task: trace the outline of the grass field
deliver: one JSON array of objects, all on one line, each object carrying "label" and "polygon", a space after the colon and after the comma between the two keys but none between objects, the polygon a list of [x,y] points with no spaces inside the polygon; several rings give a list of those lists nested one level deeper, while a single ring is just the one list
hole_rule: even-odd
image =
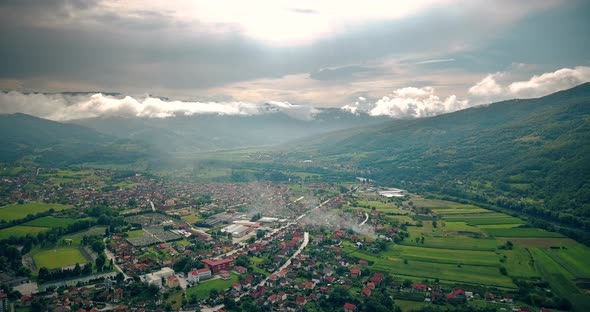
[{"label": "grass field", "polygon": [[566,298],[572,302],[576,311],[590,311],[590,301],[587,295],[582,294],[576,286],[573,281],[574,276],[557,262],[554,261],[543,249],[535,248],[531,248],[530,250],[535,262],[535,266],[542,276],[550,285],[553,290],[559,295]]},{"label": "grass field", "polygon": [[544,252],[556,262],[558,263],[576,278],[586,279],[590,278],[590,267],[589,263],[590,255],[590,250],[586,247],[576,243],[575,245],[560,249],[544,249]]},{"label": "grass field", "polygon": [[145,232],[141,229],[139,230],[135,230],[127,232],[126,233],[128,236],[128,238],[140,238],[144,236],[145,234]]},{"label": "grass field", "polygon": [[95,176],[93,170],[82,170],[78,171],[70,170],[58,170],[57,172],[51,173],[41,173],[40,176],[45,177],[51,180],[56,183],[61,184],[69,183],[74,182],[81,182],[91,180],[97,180],[101,178]]},{"label": "grass field", "polygon": [[197,213],[191,213],[191,214],[184,216],[181,217],[184,221],[190,224],[193,224],[202,219],[200,215]]},{"label": "grass field", "polygon": [[516,227],[514,228],[488,228],[484,229],[485,232],[493,236],[498,237],[521,237],[544,238],[563,238],[564,236],[558,233],[546,231],[542,229],[536,228],[524,228]]},{"label": "grass field", "polygon": [[518,218],[507,216],[498,216],[494,217],[480,216],[475,217],[445,217],[444,220],[451,222],[465,222],[472,225],[481,225],[502,224],[522,224],[525,222]]},{"label": "grass field", "polygon": [[87,260],[82,254],[78,248],[59,248],[55,249],[41,251],[32,256],[38,269],[39,268],[44,267],[50,269],[54,269],[66,266],[76,265],[74,264],[78,263],[81,265],[87,263]]},{"label": "grass field", "polygon": [[69,225],[73,224],[81,220],[79,219],[63,218],[59,218],[48,216],[33,220],[22,225],[36,227],[60,228],[65,228]]},{"label": "grass field", "polygon": [[[387,272],[399,276],[405,276],[421,278],[429,278],[433,279],[437,278],[461,283],[472,284],[490,285],[505,288],[515,288],[515,286],[510,278],[499,273],[498,267],[493,266],[471,265],[464,264],[460,266],[456,264],[440,263],[410,259],[405,264],[403,256],[399,257],[394,255],[374,255],[364,251],[356,250],[355,247],[345,246],[345,250],[352,256],[374,262],[371,268],[378,271]],[[453,253],[457,258],[463,251],[457,253]],[[467,257],[461,257],[462,260]],[[498,259],[497,255],[494,259]]]},{"label": "grass field", "polygon": [[81,243],[83,237],[86,236],[103,236],[105,233],[106,227],[102,226],[96,226],[98,227],[93,227],[85,231],[80,232],[68,235],[63,238],[72,240],[72,245],[75,246],[79,246]]},{"label": "grass field", "polygon": [[511,250],[504,250],[501,254],[506,256],[506,260],[504,265],[510,276],[520,277],[525,278],[540,277],[540,275],[537,271],[534,266],[534,261],[531,255],[527,249],[520,247],[515,247]]},{"label": "grass field", "polygon": [[425,237],[425,241],[424,244],[419,243],[415,243],[412,237],[406,239],[400,244],[404,245],[437,248],[441,248],[455,250],[469,250],[490,251],[494,251],[497,247],[498,244],[496,240],[485,238],[476,238],[456,236],[450,236],[446,237]]},{"label": "grass field", "polygon": [[196,296],[198,301],[200,300],[208,298],[212,289],[216,289],[217,291],[221,291],[226,289],[230,287],[234,282],[238,280],[238,276],[231,272],[231,278],[227,280],[219,279],[215,279],[206,281],[195,286],[186,289],[186,297],[191,299],[191,296]]},{"label": "grass field", "polygon": [[36,202],[29,202],[22,204],[15,204],[7,206],[0,208],[0,220],[9,221],[21,219],[25,217],[30,214],[35,214],[53,209],[56,211],[59,211],[73,208],[73,206],[57,204],[51,204]]},{"label": "grass field", "polygon": [[391,247],[387,252],[380,254],[387,257],[398,257],[410,260],[416,260],[435,263],[456,264],[463,264],[498,267],[499,257],[495,252],[487,251],[483,251],[463,250],[459,252],[457,250],[434,248],[424,248],[420,247],[396,245]]},{"label": "grass field", "polygon": [[36,235],[38,234],[36,233],[43,232],[49,230],[49,228],[43,227],[38,227],[22,226],[18,225],[20,226],[15,226],[7,228],[0,230],[0,240],[9,238],[11,236],[17,236],[15,237],[26,236],[27,234]]}]

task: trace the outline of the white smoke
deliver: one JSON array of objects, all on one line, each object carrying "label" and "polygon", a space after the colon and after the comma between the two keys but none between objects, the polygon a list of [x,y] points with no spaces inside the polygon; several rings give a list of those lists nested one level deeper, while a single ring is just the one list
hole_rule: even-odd
[{"label": "white smoke", "polygon": [[20,112],[48,119],[59,121],[98,117],[110,117],[114,116],[160,118],[164,118],[179,115],[213,114],[226,115],[256,115],[265,113],[282,112],[294,118],[305,120],[311,120],[319,111],[313,107],[282,102],[270,101],[263,104],[237,101],[233,102],[203,102],[181,101],[169,101],[151,97],[140,99],[129,96],[119,98],[102,94],[83,95],[50,94],[34,93],[28,94],[13,91],[6,93],[0,91],[0,113],[7,114]]}]

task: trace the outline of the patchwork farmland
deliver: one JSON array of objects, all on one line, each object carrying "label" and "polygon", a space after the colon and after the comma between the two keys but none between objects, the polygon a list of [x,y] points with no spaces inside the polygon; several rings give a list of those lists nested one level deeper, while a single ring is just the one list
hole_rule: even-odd
[{"label": "patchwork farmland", "polygon": [[352,244],[345,244],[344,248],[351,256],[369,261],[371,268],[415,281],[421,281],[425,279],[439,279],[441,283],[475,285],[486,285],[506,289],[517,289],[514,279],[535,280],[549,276],[546,280],[553,287],[559,289],[559,294],[567,298],[578,306],[584,306],[584,297],[581,290],[576,286],[577,281],[590,279],[590,270],[586,261],[590,256],[590,249],[558,233],[526,226],[526,220],[475,206],[455,203],[447,201],[412,197],[410,208],[405,202],[403,209],[399,203],[368,201],[359,200],[356,206],[344,206],[343,209],[362,210],[374,209],[385,215],[385,219],[400,225],[405,225],[409,236],[397,244],[390,243],[385,251],[376,253],[358,248]]}]

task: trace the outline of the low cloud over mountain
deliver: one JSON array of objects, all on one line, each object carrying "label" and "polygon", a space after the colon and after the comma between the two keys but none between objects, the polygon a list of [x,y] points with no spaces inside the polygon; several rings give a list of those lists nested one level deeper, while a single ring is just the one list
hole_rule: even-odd
[{"label": "low cloud over mountain", "polygon": [[311,120],[319,111],[311,106],[295,105],[287,102],[271,101],[264,103],[255,103],[235,101],[231,102],[203,102],[181,101],[170,101],[148,96],[143,98],[127,96],[119,97],[105,95],[101,93],[72,95],[66,94],[50,94],[34,93],[26,94],[13,91],[6,93],[0,93],[0,113],[14,113],[19,112],[59,121],[98,117],[138,117],[163,118],[181,115],[215,114],[222,115],[256,115],[264,113],[281,112],[294,118],[304,120]]}]

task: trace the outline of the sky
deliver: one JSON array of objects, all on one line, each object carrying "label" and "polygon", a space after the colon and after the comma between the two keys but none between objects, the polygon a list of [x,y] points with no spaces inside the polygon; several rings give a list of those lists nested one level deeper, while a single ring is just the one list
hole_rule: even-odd
[{"label": "sky", "polygon": [[[214,112],[237,114],[257,113],[262,103],[272,103],[280,109],[299,110],[303,107],[340,107],[353,113],[364,112],[395,117],[426,117],[504,99],[537,97],[590,81],[590,2],[582,0],[422,0],[307,1],[255,0],[248,1],[152,0],[130,1],[108,0],[0,0],[0,90],[0,113],[23,112],[58,120],[122,114],[135,116],[168,117],[179,113],[188,114]],[[65,91],[117,92],[123,96],[99,94],[76,96],[30,93],[55,93]]]}]

